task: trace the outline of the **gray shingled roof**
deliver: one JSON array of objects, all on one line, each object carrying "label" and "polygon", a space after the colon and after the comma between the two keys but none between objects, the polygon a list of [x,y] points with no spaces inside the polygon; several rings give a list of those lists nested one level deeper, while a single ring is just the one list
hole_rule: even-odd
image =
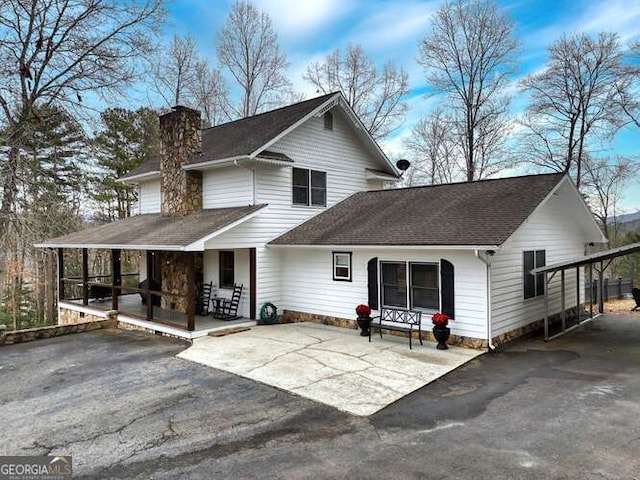
[{"label": "gray shingled roof", "polygon": [[160,157],[156,157],[147,161],[120,178],[122,180],[133,177],[143,174],[160,171]]},{"label": "gray shingled roof", "polygon": [[161,249],[179,249],[195,242],[263,208],[265,204],[252,206],[211,209],[180,217],[168,217],[159,213],[137,215],[129,218],[48,240],[36,247],[99,248],[132,248],[146,246]]},{"label": "gray shingled roof", "polygon": [[515,231],[563,178],[563,174],[546,174],[441,185],[374,191],[357,193],[274,240],[269,244],[276,245],[449,245],[455,246],[474,245],[500,245]]},{"label": "gray shingled roof", "polygon": [[[202,130],[202,154],[198,157],[189,159],[188,166],[210,161],[249,155],[264,145],[327,101],[339,92],[335,92],[257,115]],[[160,159],[156,158],[148,161],[119,179],[123,180],[142,174],[160,170]],[[274,152],[269,152],[262,158],[270,158],[276,155],[281,155],[285,158],[274,158],[278,160],[292,161],[284,155]]]}]

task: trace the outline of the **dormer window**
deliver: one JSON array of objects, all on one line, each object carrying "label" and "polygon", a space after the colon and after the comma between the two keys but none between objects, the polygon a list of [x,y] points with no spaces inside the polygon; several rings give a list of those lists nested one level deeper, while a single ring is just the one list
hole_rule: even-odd
[{"label": "dormer window", "polygon": [[333,116],[331,112],[326,112],[324,115],[324,128],[327,130],[333,130]]},{"label": "dormer window", "polygon": [[292,199],[294,205],[315,206],[326,206],[326,172],[301,168],[293,168],[292,177]]}]

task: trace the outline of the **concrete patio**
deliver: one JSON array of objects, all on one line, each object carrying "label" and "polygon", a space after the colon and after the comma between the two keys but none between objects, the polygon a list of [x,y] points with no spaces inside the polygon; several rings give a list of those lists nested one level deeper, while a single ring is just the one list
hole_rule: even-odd
[{"label": "concrete patio", "polygon": [[370,344],[366,338],[360,337],[358,331],[310,323],[296,323],[254,327],[248,331],[222,337],[204,337],[194,340],[193,346],[177,355],[181,358],[229,372],[285,390],[355,415],[370,415],[482,354],[482,351],[453,347],[445,351],[436,350],[434,343],[426,341],[422,347],[416,341],[413,350],[409,350],[408,339],[386,335],[382,339],[374,335]]}]

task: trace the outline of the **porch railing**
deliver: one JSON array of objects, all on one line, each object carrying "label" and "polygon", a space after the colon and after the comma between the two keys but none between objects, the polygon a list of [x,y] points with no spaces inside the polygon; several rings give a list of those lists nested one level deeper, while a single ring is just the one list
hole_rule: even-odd
[{"label": "porch railing", "polygon": [[[151,321],[186,330],[195,330],[194,314],[189,318],[188,308],[189,308],[188,295],[169,292],[145,289],[128,285],[119,285],[98,281],[98,279],[110,279],[112,276],[89,276],[89,281],[85,284],[82,278],[76,277],[64,278],[60,280],[64,286],[64,295],[60,299],[76,303],[89,304],[94,308],[105,310],[115,309],[121,313],[139,319]],[[123,274],[122,277],[129,276],[135,276],[139,274]],[[87,296],[83,295],[86,284]]]}]

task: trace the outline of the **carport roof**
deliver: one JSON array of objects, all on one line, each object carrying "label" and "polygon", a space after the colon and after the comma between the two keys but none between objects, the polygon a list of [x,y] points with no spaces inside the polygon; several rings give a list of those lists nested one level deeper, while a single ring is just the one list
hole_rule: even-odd
[{"label": "carport roof", "polygon": [[531,270],[530,274],[534,274],[549,272],[553,272],[595,263],[638,252],[640,252],[640,242],[631,244],[603,251],[566,261],[541,267]]},{"label": "carport roof", "polygon": [[109,223],[45,241],[34,246],[42,248],[92,248],[142,250],[160,250],[199,251],[204,249],[204,242],[213,237],[240,224],[257,214],[266,205],[256,205],[240,207],[209,209],[188,215],[176,217],[165,216],[160,213],[138,215],[118,221]]}]

